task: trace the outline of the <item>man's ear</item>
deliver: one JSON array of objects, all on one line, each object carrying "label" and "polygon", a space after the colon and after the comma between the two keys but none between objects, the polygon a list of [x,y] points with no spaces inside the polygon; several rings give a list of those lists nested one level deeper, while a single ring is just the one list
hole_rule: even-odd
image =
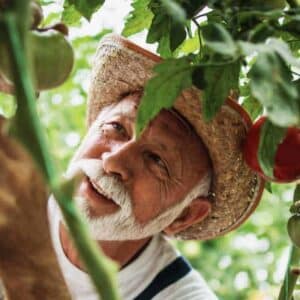
[{"label": "man's ear", "polygon": [[180,232],[187,228],[196,223],[198,223],[206,218],[209,214],[211,210],[211,204],[207,198],[198,197],[191,202],[189,206],[185,208],[179,217],[172,222],[169,226],[164,229],[164,232],[168,235],[173,235]]}]

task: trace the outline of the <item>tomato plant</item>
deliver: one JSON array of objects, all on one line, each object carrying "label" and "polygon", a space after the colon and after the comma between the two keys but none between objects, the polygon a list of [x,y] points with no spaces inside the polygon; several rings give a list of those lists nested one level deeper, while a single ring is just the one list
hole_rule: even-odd
[{"label": "tomato plant", "polygon": [[[146,118],[138,118],[138,127],[140,131],[163,107],[171,107],[182,87],[194,85],[202,90],[202,101],[204,117],[208,122],[215,116],[229,94],[233,94],[249,113],[253,120],[265,113],[266,117],[257,122],[251,130],[245,148],[245,156],[250,166],[265,178],[279,182],[292,182],[299,179],[299,141],[300,107],[299,58],[300,14],[299,1],[295,0],[242,1],[226,0],[131,0],[132,8],[124,21],[122,34],[127,37],[144,30],[146,42],[157,45],[156,52],[166,60],[158,68],[154,80],[150,80],[146,87],[147,94],[151,101],[142,100],[143,108],[140,112]],[[87,1],[65,0],[58,11],[47,13],[53,1],[40,0],[41,7],[35,2],[31,3],[32,8],[31,19],[27,22],[22,22],[29,1],[0,1],[0,45],[8,43],[3,25],[4,15],[17,16],[14,21],[20,34],[19,52],[21,52],[23,40],[26,35],[30,45],[37,81],[36,89],[41,90],[56,87],[64,82],[71,70],[72,58],[70,44],[65,36],[53,31],[52,22],[64,22],[72,28],[83,25],[82,19],[90,20],[103,4],[105,0]],[[53,127],[58,127],[60,134],[53,144],[62,142],[61,124],[65,124],[66,119],[72,123],[74,118],[66,118],[66,112],[52,100],[66,101],[74,96],[86,98],[86,92],[81,82],[71,78],[59,90],[50,92],[45,97],[48,101],[45,107],[52,106],[55,116],[64,116],[60,118],[53,117]],[[25,106],[22,101],[28,98],[25,92],[20,94],[22,84],[20,79],[15,87],[18,95],[16,118],[19,122],[19,134],[40,163],[49,156],[47,149],[36,150],[39,139],[32,139],[36,131],[40,133],[33,123],[34,118],[30,114],[23,120]],[[100,32],[93,36],[83,35],[71,41],[78,52],[84,53],[77,63],[76,70],[84,72],[89,68],[88,59],[94,52],[96,44],[102,36]],[[12,69],[8,65],[8,61],[12,61],[12,49],[17,48],[11,45],[10,51],[1,50],[0,67],[7,77],[15,82],[16,64]],[[298,222],[293,221],[291,238],[297,232]],[[76,85],[76,93],[69,93],[71,83]],[[2,102],[0,106],[4,107],[8,101],[0,95]],[[289,284],[284,289],[292,293],[293,285]],[[237,294],[235,299],[245,299],[244,295]],[[296,251],[293,262],[299,264]],[[212,269],[212,276],[216,276],[216,268]],[[28,77],[23,72],[19,79]],[[57,126],[57,119],[64,119]],[[271,216],[278,216],[273,210]],[[253,231],[254,224],[248,225]],[[212,242],[207,244],[207,248],[211,247]],[[269,238],[274,238],[272,231]],[[288,239],[281,239],[282,244]],[[44,9],[45,20],[41,8]],[[287,276],[290,282],[290,272]],[[34,44],[38,45],[37,51]]]}]

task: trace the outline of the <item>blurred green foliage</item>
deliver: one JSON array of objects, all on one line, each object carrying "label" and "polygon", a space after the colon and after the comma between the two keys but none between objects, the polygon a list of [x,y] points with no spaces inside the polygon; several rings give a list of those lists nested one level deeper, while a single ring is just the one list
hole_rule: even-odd
[{"label": "blurred green foliage", "polygon": [[[288,258],[288,247],[290,243],[286,229],[286,224],[290,214],[289,210],[292,200],[293,185],[283,185],[271,184],[272,193],[265,191],[261,203],[253,215],[237,230],[223,237],[210,241],[174,241],[196,269],[199,270],[220,299],[231,300],[264,300],[275,299],[278,294]],[[75,38],[71,41],[75,51],[76,63],[70,78],[60,87],[40,94],[38,100],[38,109],[41,120],[47,132],[52,154],[59,170],[63,172],[86,130],[85,117],[90,68],[97,45],[102,36],[111,30],[105,30],[94,36],[86,36]],[[0,93],[0,113],[8,117],[13,116],[15,109],[15,103],[11,96]],[[182,47],[182,52],[190,52],[186,48],[193,49],[193,43],[197,42],[197,34],[191,39],[186,41]],[[48,19],[55,20],[59,15],[52,14]]]}]

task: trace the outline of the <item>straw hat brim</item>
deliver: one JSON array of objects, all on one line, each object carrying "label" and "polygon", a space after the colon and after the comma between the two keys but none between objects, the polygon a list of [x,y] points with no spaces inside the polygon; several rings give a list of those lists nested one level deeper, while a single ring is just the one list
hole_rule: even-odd
[{"label": "straw hat brim", "polygon": [[[187,119],[201,138],[208,150],[213,166],[213,176],[212,191],[214,196],[212,200],[212,209],[210,215],[204,220],[179,233],[177,237],[183,239],[197,239],[204,240],[223,235],[242,224],[257,206],[261,197],[264,185],[264,181],[246,165],[242,153],[242,144],[252,123],[250,118],[245,110],[233,100],[228,99],[211,122],[206,122],[203,118],[201,111],[201,92],[193,87],[182,92],[181,96],[175,101],[174,108]],[[89,125],[95,120],[100,110],[106,106],[120,100],[124,94],[141,89],[145,86],[147,80],[153,76],[152,66],[162,61],[160,57],[117,35],[108,35],[102,39],[99,44],[93,64],[91,82],[89,93],[87,119]]]}]

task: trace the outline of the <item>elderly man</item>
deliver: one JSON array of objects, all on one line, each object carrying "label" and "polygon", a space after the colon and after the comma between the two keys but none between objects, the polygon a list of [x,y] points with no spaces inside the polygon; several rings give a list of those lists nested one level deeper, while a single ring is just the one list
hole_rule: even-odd
[{"label": "elderly man", "polygon": [[[244,163],[241,153],[241,143],[251,123],[247,115],[238,104],[229,99],[212,122],[207,123],[202,119],[198,91],[193,88],[182,93],[171,110],[162,110],[137,140],[135,130],[135,121],[144,86],[152,75],[152,67],[160,61],[159,57],[118,36],[110,35],[103,39],[98,48],[93,67],[88,107],[88,118],[89,130],[68,168],[67,176],[73,176],[79,172],[85,175],[79,185],[74,199],[87,222],[92,236],[107,255],[120,265],[118,281],[122,299],[168,299],[172,300],[187,299],[208,300],[216,298],[202,278],[169,242],[166,236],[204,240],[222,235],[240,225],[253,211],[261,196],[263,183]],[[64,278],[73,299],[97,299],[97,295],[72,244],[54,197],[49,199],[48,212],[51,235],[55,252]],[[64,299],[62,284],[58,284],[60,275],[58,270],[52,277],[60,288],[55,298]],[[45,265],[58,269],[53,260]],[[4,195],[13,194],[12,189]],[[51,287],[45,291],[52,291]]]}]

